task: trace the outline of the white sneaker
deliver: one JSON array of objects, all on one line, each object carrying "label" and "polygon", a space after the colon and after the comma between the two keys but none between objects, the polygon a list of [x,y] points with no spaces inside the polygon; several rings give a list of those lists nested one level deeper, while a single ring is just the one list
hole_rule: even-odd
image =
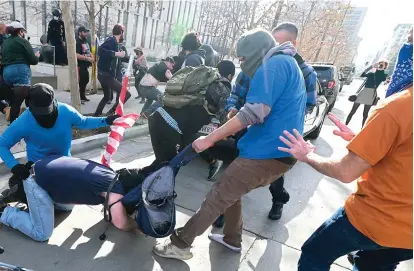
[{"label": "white sneaker", "polygon": [[193,256],[192,252],[190,251],[190,247],[182,249],[177,247],[178,246],[173,245],[170,239],[166,239],[168,240],[165,240],[164,244],[158,244],[153,247],[153,252],[157,255],[164,258],[178,259],[181,260],[188,260],[192,258]]},{"label": "white sneaker", "polygon": [[223,245],[233,251],[237,253],[240,253],[242,249],[241,247],[235,247],[228,244],[223,240],[224,236],[220,234],[216,234],[210,233],[208,236],[210,240],[217,242]]}]

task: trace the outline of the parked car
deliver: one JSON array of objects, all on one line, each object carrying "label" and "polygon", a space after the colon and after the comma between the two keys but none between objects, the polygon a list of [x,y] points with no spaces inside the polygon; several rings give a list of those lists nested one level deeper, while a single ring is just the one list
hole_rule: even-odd
[{"label": "parked car", "polygon": [[[304,137],[308,139],[314,139],[318,138],[323,126],[324,121],[328,113],[329,108],[329,104],[326,97],[323,94],[323,89],[319,81],[317,81],[316,88],[318,96],[316,106],[308,107],[306,113],[305,118],[304,133]],[[217,142],[215,146],[211,148],[213,155],[219,159],[226,160],[231,160],[237,157],[238,154],[235,139],[234,137],[229,137],[219,142]],[[213,118],[210,124],[204,126],[200,129],[198,135],[203,136],[208,135],[219,127],[220,123],[217,119]]]},{"label": "parked car", "polygon": [[340,87],[340,83],[338,71],[336,67],[331,63],[309,63],[313,67],[317,74],[318,79],[321,85],[322,89],[323,96],[325,96],[329,104],[329,112],[333,109]]},{"label": "parked car", "polygon": [[355,65],[353,64],[351,65],[345,65],[340,68],[340,87],[339,91],[340,93],[344,85],[349,85],[352,83],[355,73]]}]

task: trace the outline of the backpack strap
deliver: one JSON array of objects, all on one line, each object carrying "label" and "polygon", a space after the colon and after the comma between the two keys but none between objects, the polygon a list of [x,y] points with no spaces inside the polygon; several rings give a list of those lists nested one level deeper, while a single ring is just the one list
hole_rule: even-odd
[{"label": "backpack strap", "polygon": [[119,173],[117,173],[114,178],[111,182],[107,190],[104,203],[104,219],[106,222],[110,222],[112,221],[112,217],[110,212],[110,208],[115,204],[119,202],[121,199],[115,202],[108,206],[109,200],[109,195],[113,188],[116,182],[118,181],[119,177]]},{"label": "backpack strap", "polygon": [[173,168],[179,168],[185,165],[194,159],[194,158],[199,154],[195,152],[191,144],[189,144],[169,162],[169,165]]}]

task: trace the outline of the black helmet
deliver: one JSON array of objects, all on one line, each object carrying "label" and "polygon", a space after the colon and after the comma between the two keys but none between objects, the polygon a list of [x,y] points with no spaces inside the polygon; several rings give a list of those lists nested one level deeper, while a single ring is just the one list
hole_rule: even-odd
[{"label": "black helmet", "polygon": [[52,11],[52,15],[55,16],[60,17],[61,15],[61,11],[59,9],[55,9]]}]

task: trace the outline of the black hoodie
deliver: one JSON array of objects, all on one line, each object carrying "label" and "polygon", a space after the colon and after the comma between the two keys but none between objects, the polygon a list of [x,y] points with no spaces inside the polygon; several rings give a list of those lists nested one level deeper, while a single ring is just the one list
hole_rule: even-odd
[{"label": "black hoodie", "polygon": [[201,49],[197,49],[199,50],[194,51],[187,55],[187,56],[183,64],[183,67],[191,66],[192,67],[197,67],[202,65],[205,64],[205,51]]}]

